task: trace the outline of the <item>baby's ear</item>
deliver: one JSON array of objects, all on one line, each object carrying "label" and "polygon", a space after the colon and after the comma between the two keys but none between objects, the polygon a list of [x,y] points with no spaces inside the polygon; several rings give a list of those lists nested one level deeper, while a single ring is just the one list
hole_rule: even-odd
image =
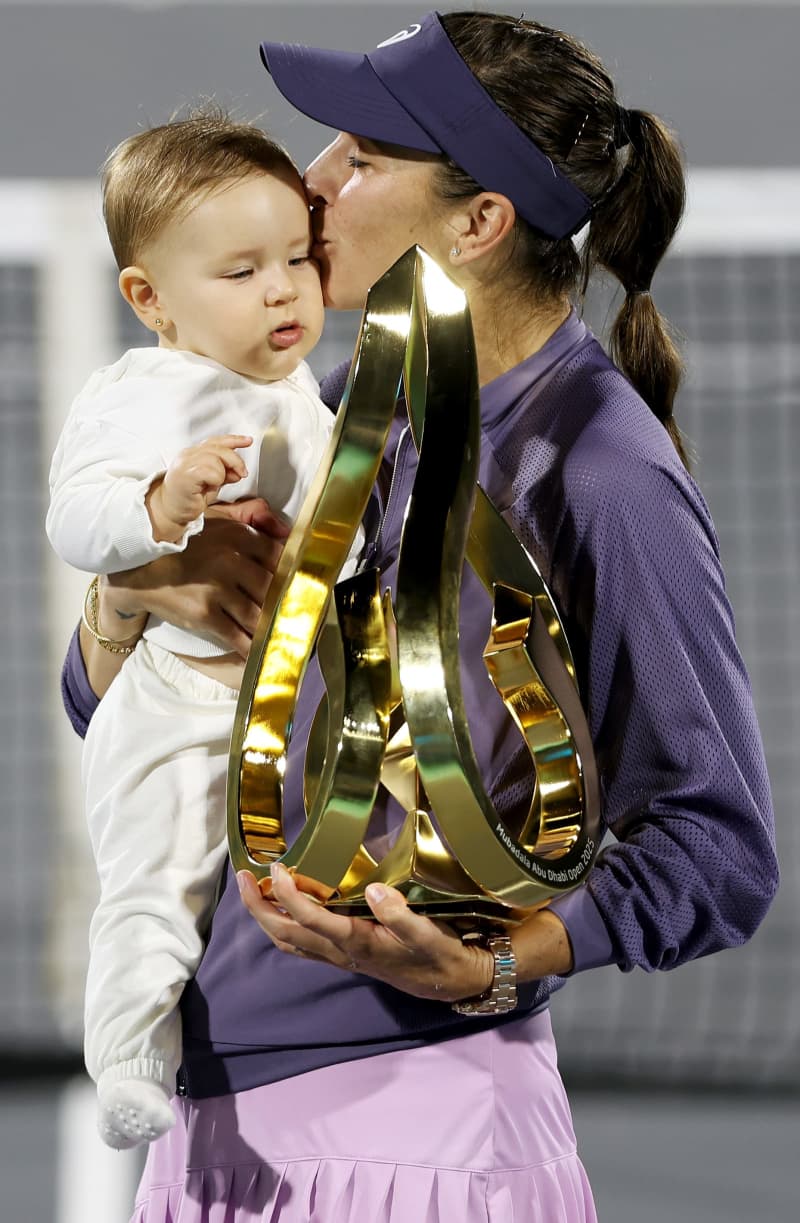
[{"label": "baby's ear", "polygon": [[137,265],[126,267],[120,272],[118,281],[120,292],[143,324],[151,330],[161,334],[167,321],[160,306],[157,291],[143,268]]}]

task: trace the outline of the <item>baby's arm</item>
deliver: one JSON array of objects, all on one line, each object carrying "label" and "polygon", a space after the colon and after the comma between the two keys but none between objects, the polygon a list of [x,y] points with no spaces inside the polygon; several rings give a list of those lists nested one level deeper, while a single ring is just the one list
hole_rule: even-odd
[{"label": "baby's arm", "polygon": [[156,540],[145,500],[157,482],[162,481],[169,458],[153,440],[119,426],[116,421],[75,411],[68,418],[54,454],[50,475],[50,502],[46,523],[47,535],[56,553],[68,564],[90,573],[103,574],[125,571],[184,548],[189,538],[202,530],[202,515],[188,525],[178,542]]},{"label": "baby's arm", "polygon": [[223,485],[236,483],[247,475],[246,465],[236,451],[252,444],[252,436],[230,434],[211,437],[201,444],[182,450],[169,465],[164,475],[153,481],[145,500],[152,527],[154,540],[174,542],[182,537],[187,526],[203,515],[209,506],[216,500]]}]

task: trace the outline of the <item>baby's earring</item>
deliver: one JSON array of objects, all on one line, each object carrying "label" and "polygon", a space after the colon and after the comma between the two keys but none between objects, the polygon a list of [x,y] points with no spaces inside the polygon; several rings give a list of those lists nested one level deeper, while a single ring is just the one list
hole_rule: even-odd
[{"label": "baby's earring", "polygon": [[163,326],[163,324],[164,320],[159,317],[158,317],[153,320],[155,321],[154,322],[155,326],[159,327]]}]

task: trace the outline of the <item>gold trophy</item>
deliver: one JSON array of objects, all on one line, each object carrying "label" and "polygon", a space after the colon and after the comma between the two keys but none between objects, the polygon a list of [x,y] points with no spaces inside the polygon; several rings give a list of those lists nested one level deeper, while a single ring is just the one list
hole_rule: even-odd
[{"label": "gold trophy", "polygon": [[[372,917],[363,889],[377,880],[399,888],[414,909],[466,929],[513,924],[533,908],[581,883],[592,865],[599,839],[599,793],[593,750],[568,643],[555,604],[534,562],[478,484],[479,394],[474,343],[465,296],[425,252],[414,246],[374,285],[368,296],[353,362],[328,452],[289,539],[269,590],[245,668],[231,744],[227,797],[228,843],[233,866],[265,879],[275,859],[294,872],[298,884],[336,912]],[[461,691],[458,645],[459,594],[465,558],[492,599],[492,623],[484,658],[488,673],[530,753],[533,800],[514,826],[500,817],[485,790],[473,749]],[[378,473],[402,385],[419,462],[403,531],[394,604],[374,568],[337,582]],[[289,740],[300,683],[315,646],[327,693],[311,729],[304,765],[305,827],[290,846],[283,835],[282,794]],[[383,784],[408,812],[392,848],[378,860],[364,844],[379,785]]]}]

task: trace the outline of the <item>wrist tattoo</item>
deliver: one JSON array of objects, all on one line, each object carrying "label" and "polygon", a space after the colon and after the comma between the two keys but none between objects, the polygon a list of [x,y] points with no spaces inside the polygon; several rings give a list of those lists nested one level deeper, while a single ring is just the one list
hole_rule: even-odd
[{"label": "wrist tattoo", "polygon": [[126,613],[120,610],[116,609],[116,614],[120,619],[125,620],[135,619],[138,613]]}]

